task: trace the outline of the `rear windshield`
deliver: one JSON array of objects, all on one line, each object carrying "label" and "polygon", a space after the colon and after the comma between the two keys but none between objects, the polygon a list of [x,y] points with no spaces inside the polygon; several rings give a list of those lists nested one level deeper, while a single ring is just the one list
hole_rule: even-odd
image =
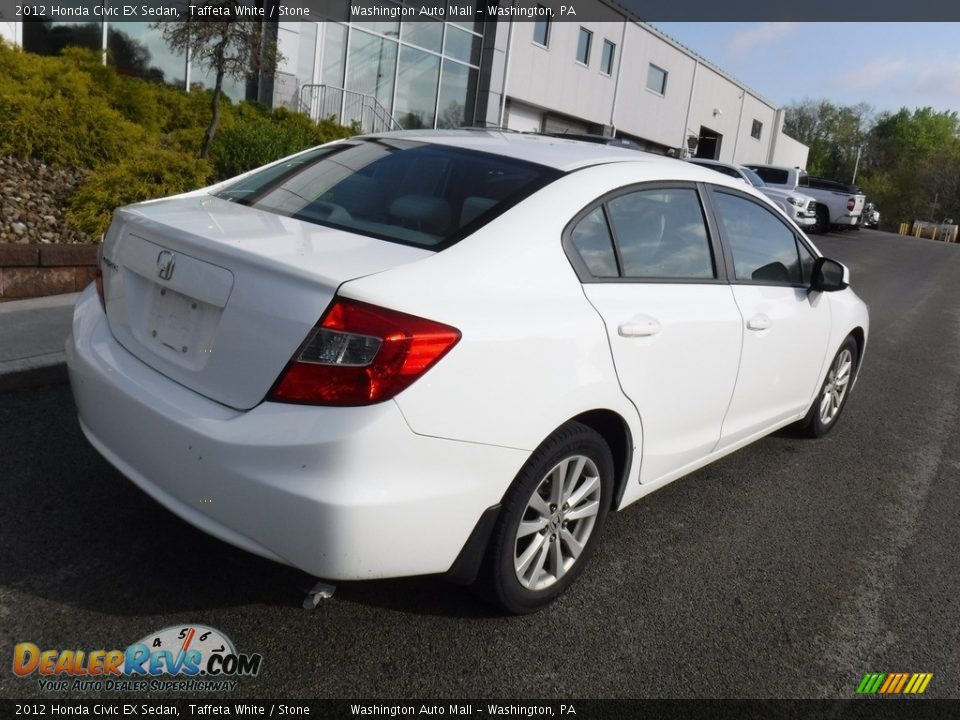
[{"label": "rear windshield", "polygon": [[414,246],[441,249],[468,235],[562,174],[554,169],[493,154],[390,137],[346,142],[317,148],[245,177],[215,193],[218,197],[284,216]]},{"label": "rear windshield", "polygon": [[789,172],[786,170],[774,168],[752,166],[752,168],[760,177],[766,183],[780,185],[786,185],[789,178]]},{"label": "rear windshield", "polygon": [[765,187],[765,183],[761,177],[753,169],[746,167],[741,167],[740,169],[754,187]]}]

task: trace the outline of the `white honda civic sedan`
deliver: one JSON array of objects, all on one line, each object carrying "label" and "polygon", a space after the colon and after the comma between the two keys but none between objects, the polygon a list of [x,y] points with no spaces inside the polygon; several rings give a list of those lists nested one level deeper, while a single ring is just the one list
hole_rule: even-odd
[{"label": "white honda civic sedan", "polygon": [[570,586],[596,550],[607,514],[791,422],[817,437],[835,427],[859,372],[868,332],[868,309],[849,287],[847,268],[822,256],[801,231],[752,188],[705,168],[636,151],[534,135],[463,129],[362,136],[314,148],[211,188],[118,209],[102,246],[101,277],[78,300],[67,350],[70,377],[83,432],[105,458],[158,502],[197,527],[236,546],[328,579],[349,580],[437,573],[477,586],[509,612],[526,612],[545,605]]}]

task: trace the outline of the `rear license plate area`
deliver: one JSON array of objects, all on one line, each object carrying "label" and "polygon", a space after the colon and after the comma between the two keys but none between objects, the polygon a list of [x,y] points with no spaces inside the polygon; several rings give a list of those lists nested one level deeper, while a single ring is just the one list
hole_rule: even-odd
[{"label": "rear license plate area", "polygon": [[212,350],[212,342],[221,312],[220,308],[163,286],[153,284],[151,296],[142,333],[153,350],[174,362],[192,366],[202,366]]}]

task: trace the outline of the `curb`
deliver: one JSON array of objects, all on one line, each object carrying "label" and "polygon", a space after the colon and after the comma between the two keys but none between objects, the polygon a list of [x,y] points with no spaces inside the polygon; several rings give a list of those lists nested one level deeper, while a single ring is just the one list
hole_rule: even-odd
[{"label": "curb", "polygon": [[0,393],[42,386],[66,383],[68,379],[65,361],[65,352],[46,354],[30,358],[7,361],[0,363]]},{"label": "curb", "polygon": [[71,328],[73,306],[79,294],[69,294],[0,303],[0,393],[67,382],[66,357],[64,345]]}]

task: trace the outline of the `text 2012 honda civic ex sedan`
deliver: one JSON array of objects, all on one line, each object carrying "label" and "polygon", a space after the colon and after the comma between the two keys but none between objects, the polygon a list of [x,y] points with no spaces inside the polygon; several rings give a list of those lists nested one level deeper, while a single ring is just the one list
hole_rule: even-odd
[{"label": "text 2012 honda civic ex sedan", "polygon": [[572,583],[599,544],[606,514],[786,424],[798,423],[816,437],[835,426],[856,378],[868,334],[867,308],[849,287],[846,267],[822,257],[802,233],[755,191],[708,169],[635,151],[533,135],[463,129],[368,136],[323,145],[205,190],[119,209],[102,246],[101,279],[78,299],[68,351],[69,372],[83,430],[96,449],[149,495],[191,524],[241,548],[335,581],[445,572],[459,582],[475,582],[508,611],[527,612],[548,603]]}]

